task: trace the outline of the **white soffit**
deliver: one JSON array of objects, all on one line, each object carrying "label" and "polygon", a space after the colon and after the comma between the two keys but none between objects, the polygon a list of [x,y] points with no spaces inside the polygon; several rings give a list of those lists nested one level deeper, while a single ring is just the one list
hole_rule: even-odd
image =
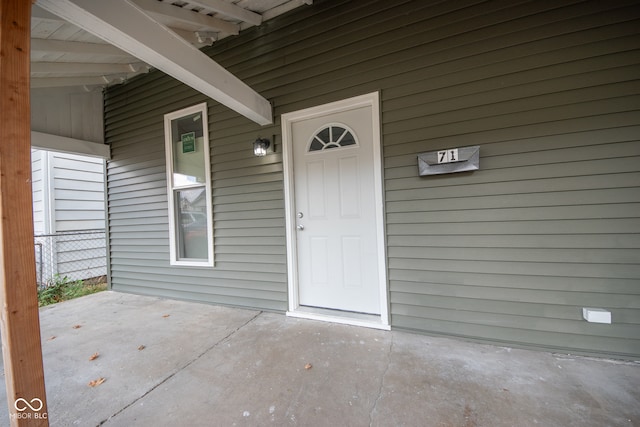
[{"label": "white soffit", "polygon": [[[206,75],[188,70],[202,69],[205,59],[191,51],[189,44],[197,49],[256,25],[301,6],[312,4],[312,0],[64,0],[39,0],[32,9],[31,32],[32,88],[64,87],[93,88],[117,84],[156,67],[257,122],[262,123],[271,118],[264,99],[207,57]],[[155,36],[161,35],[162,40],[171,40],[171,47],[145,44],[141,37],[138,22],[131,24],[126,14],[132,8],[145,15],[145,28],[153,27]],[[120,33],[119,40],[107,40],[91,32],[97,22],[107,21],[100,16],[103,12],[88,12],[89,5],[101,10],[109,8],[116,23],[122,20],[129,23],[127,27],[119,27],[110,22],[102,25],[101,32],[110,26]],[[195,63],[187,62],[190,55],[199,57]],[[128,47],[133,39],[135,48]],[[78,21],[70,22],[74,14]],[[179,45],[180,37],[186,44]],[[141,51],[147,53],[144,59],[141,55]],[[228,90],[229,82],[234,82]],[[209,69],[217,70],[210,74]]]},{"label": "white soffit", "polygon": [[104,40],[150,65],[168,74],[259,124],[264,125],[272,123],[272,112],[270,103],[237,78],[192,45],[149,15],[138,6],[127,0],[94,1],[90,0],[39,0],[39,6],[90,33]]}]

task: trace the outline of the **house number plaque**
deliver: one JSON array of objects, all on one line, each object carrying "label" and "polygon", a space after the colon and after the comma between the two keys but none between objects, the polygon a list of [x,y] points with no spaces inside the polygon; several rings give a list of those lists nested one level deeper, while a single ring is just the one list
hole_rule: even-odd
[{"label": "house number plaque", "polygon": [[453,148],[423,153],[418,155],[418,167],[420,176],[424,176],[479,170],[479,146],[470,146],[468,147]]}]

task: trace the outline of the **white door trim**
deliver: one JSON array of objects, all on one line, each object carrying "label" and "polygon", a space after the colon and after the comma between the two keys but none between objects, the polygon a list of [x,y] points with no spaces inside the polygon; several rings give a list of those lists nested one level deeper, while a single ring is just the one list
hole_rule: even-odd
[{"label": "white door trim", "polygon": [[[288,267],[288,296],[289,301],[287,315],[297,317],[384,329],[390,329],[389,318],[386,265],[383,198],[382,163],[380,121],[379,92],[367,94],[343,100],[294,112],[283,114],[281,119],[283,147],[284,187],[286,226],[287,263]],[[300,306],[299,301],[298,283],[296,226],[292,136],[292,123],[328,114],[351,110],[355,108],[368,106],[372,108],[373,138],[373,156],[376,229],[378,246],[377,250],[379,274],[380,306],[380,316],[369,316],[362,318],[347,315],[343,316],[335,313],[323,313],[319,311],[309,311]]]}]

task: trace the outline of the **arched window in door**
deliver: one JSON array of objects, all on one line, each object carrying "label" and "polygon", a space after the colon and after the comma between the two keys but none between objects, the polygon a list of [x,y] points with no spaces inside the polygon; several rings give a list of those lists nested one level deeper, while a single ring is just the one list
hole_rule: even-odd
[{"label": "arched window in door", "polygon": [[354,134],[347,126],[340,124],[331,124],[322,128],[314,134],[310,142],[308,152],[320,151],[324,150],[358,145]]}]

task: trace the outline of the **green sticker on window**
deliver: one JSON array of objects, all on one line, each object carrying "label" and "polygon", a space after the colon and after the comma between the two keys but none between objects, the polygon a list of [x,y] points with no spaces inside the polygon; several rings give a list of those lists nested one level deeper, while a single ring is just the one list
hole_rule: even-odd
[{"label": "green sticker on window", "polygon": [[182,153],[186,153],[195,152],[195,143],[196,139],[195,136],[195,132],[189,132],[181,135],[182,149]]}]

